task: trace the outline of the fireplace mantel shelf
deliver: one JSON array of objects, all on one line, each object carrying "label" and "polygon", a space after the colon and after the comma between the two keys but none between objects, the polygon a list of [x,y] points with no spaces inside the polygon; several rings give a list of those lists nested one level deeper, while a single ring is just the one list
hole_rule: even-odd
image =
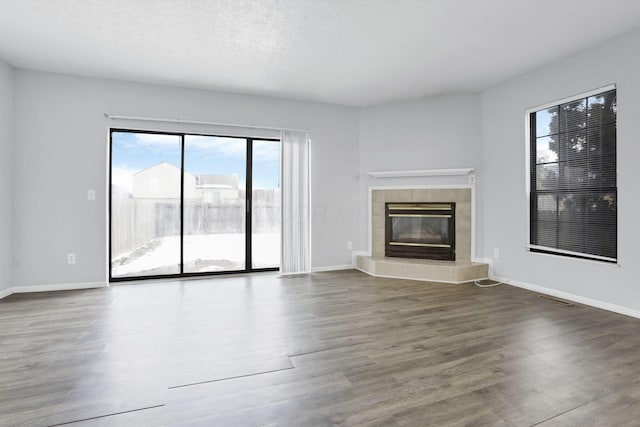
[{"label": "fireplace mantel shelf", "polygon": [[369,172],[368,174],[376,178],[389,178],[412,177],[441,176],[455,176],[466,175],[475,170],[472,168],[459,168],[457,169],[438,169],[416,170],[394,171],[387,171]]}]

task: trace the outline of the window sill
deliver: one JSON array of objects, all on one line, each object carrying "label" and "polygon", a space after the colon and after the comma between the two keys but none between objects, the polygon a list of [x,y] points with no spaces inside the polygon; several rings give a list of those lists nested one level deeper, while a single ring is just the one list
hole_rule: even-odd
[{"label": "window sill", "polygon": [[529,254],[542,256],[549,257],[556,259],[571,261],[575,261],[602,266],[608,267],[619,268],[621,267],[619,260],[616,262],[610,262],[598,260],[583,258],[567,256],[561,254],[541,252],[536,251],[532,250],[527,246],[525,245],[524,251]]}]

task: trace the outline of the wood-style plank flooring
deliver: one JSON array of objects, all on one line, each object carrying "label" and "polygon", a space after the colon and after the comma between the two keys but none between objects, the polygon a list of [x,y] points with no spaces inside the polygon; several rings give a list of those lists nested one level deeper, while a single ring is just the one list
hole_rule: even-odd
[{"label": "wood-style plank flooring", "polygon": [[175,425],[180,426],[465,426],[638,426],[640,420],[640,320],[584,306],[566,306],[540,298],[534,293],[505,285],[484,289],[469,284],[455,285],[369,277],[354,270],[285,278],[270,273],[196,280],[119,285],[106,289],[13,295],[0,301],[0,426],[121,426]]}]

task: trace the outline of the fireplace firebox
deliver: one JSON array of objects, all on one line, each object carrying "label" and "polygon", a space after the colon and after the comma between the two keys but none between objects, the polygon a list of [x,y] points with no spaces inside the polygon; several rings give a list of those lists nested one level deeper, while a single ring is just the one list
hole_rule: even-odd
[{"label": "fireplace firebox", "polygon": [[390,202],[385,204],[385,256],[390,257],[419,258],[426,259],[455,261],[455,203],[402,203]]}]

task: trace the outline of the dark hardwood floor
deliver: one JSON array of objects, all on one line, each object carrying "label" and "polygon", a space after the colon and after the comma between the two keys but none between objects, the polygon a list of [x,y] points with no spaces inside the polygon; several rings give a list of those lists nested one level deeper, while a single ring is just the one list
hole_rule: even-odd
[{"label": "dark hardwood floor", "polygon": [[0,426],[82,425],[291,426],[357,425],[378,426],[456,426],[461,425],[512,426],[638,426],[640,420],[640,320],[580,305],[566,306],[540,298],[534,293],[505,285],[484,289],[469,284],[451,285],[369,277],[356,271],[342,271],[282,279],[271,273],[198,280],[117,285],[107,289],[14,295],[0,301]]}]

